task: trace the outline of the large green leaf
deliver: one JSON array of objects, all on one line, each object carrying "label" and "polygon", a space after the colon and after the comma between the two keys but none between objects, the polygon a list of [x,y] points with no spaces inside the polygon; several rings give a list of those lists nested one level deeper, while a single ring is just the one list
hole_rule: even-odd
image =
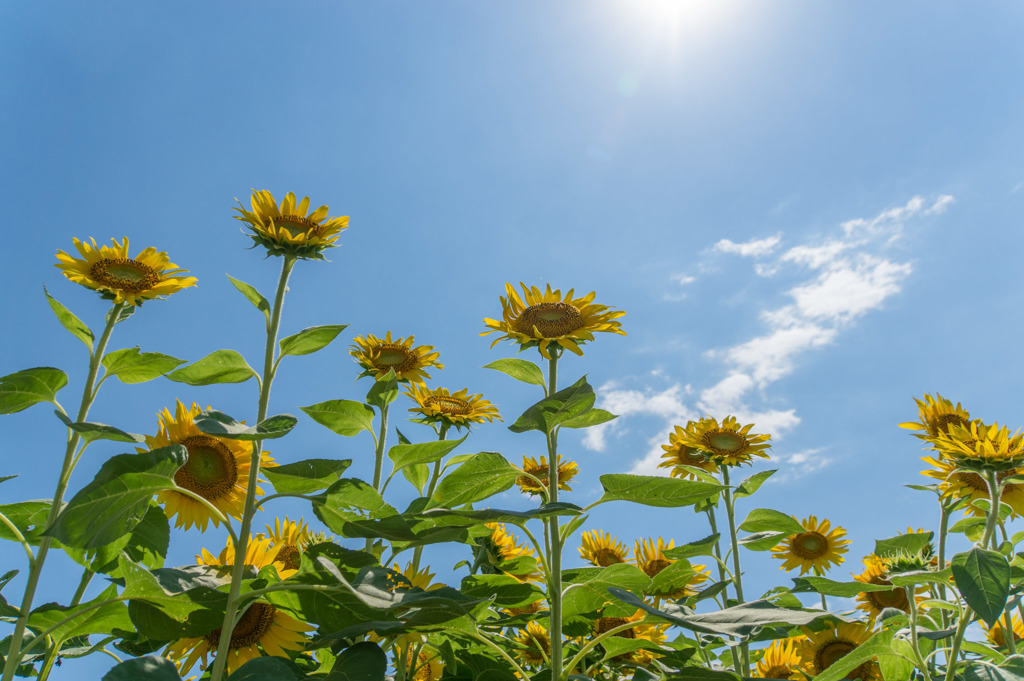
[{"label": "large green leaf", "polygon": [[99,574],[107,574],[116,578],[120,577],[119,564],[122,554],[132,561],[138,562],[150,568],[162,567],[168,549],[170,533],[168,520],[163,510],[155,501],[151,501],[145,516],[131,531],[113,542],[99,548],[86,550],[67,546],[62,547],[72,559]]},{"label": "large green leaf", "polygon": [[298,681],[306,678],[291,662],[281,658],[271,657],[255,657],[244,664],[228,677],[228,681]]},{"label": "large green leaf", "polygon": [[170,380],[187,384],[193,386],[201,386],[224,383],[243,383],[258,374],[249,366],[242,355],[233,350],[218,350],[197,361],[190,365],[178,369],[167,375]]},{"label": "large green leaf", "polygon": [[119,571],[125,582],[123,597],[129,599],[129,615],[139,633],[153,640],[173,640],[186,637],[202,636],[219,627],[223,620],[226,594],[218,590],[226,581],[215,569],[206,566],[194,565],[181,568],[163,568],[150,571],[122,556]]},{"label": "large green leaf", "polygon": [[298,419],[291,415],[285,414],[268,417],[258,424],[251,427],[236,421],[226,414],[215,410],[209,410],[195,416],[194,423],[199,430],[215,437],[245,441],[250,441],[280,438],[288,434],[297,423]]},{"label": "large green leaf", "polygon": [[50,295],[44,286],[44,293],[52,310],[57,317],[62,326],[77,338],[83,342],[91,352],[95,338],[93,333],[90,328],[62,304]]},{"label": "large green leaf", "polygon": [[354,436],[363,431],[372,432],[375,413],[373,409],[366,404],[349,400],[331,400],[304,407],[299,408],[315,421],[340,435],[347,436]]},{"label": "large green leaf", "polygon": [[86,422],[74,423],[60,410],[55,410],[56,416],[69,428],[79,434],[86,443],[98,440],[106,440],[131,443],[141,443],[146,441],[144,436],[123,431],[115,427],[103,424]]},{"label": "large green leaf", "polygon": [[254,287],[247,283],[227,275],[233,286],[251,303],[262,312],[268,323],[270,318],[270,305],[266,298]]},{"label": "large green leaf", "polygon": [[555,516],[577,516],[583,511],[579,506],[565,502],[545,504],[538,508],[527,511],[517,511],[496,509],[466,510],[441,508],[429,509],[422,512],[422,517],[438,520],[439,524],[459,524],[467,526],[488,523],[499,523],[520,524],[532,519],[537,519]]},{"label": "large green leaf", "polygon": [[528,408],[509,429],[516,433],[534,430],[549,433],[562,423],[580,415],[591,409],[596,398],[593,388],[588,384],[585,375],[572,385],[545,398]]},{"label": "large green leaf", "polygon": [[432,499],[439,505],[451,508],[479,501],[510,488],[519,475],[519,471],[508,462],[501,454],[493,452],[483,452],[476,454],[444,477],[438,485]]},{"label": "large green leaf", "polygon": [[382,409],[397,399],[399,392],[398,381],[394,369],[389,369],[388,373],[384,377],[375,380],[367,394],[366,401],[367,404]]},{"label": "large green leaf", "polygon": [[861,593],[876,591],[892,591],[894,586],[862,583],[863,582],[841,582],[818,576],[807,576],[793,579],[795,585],[792,590],[793,593],[813,592],[845,598],[851,598]]},{"label": "large green leaf", "polygon": [[523,607],[540,599],[544,595],[542,591],[537,585],[527,582],[523,582],[509,575],[503,574],[478,574],[464,577],[459,588],[466,595],[474,598],[492,600],[495,607],[508,608]]},{"label": "large green leaf", "polygon": [[[124,632],[131,631],[133,627],[125,603],[117,601],[100,605],[104,601],[117,597],[117,587],[110,586],[91,601],[70,607],[52,603],[45,604],[33,610],[29,616],[27,626],[37,634],[56,626],[49,634],[56,641],[61,642],[75,636],[83,636],[93,634],[113,634],[120,630]],[[41,641],[30,649],[34,652],[39,653],[45,651],[45,642]],[[79,615],[70,621],[60,624],[64,620],[73,615]]]},{"label": "large green leaf", "polygon": [[735,498],[747,497],[753,495],[763,484],[769,478],[778,470],[776,469],[758,472],[752,475],[743,480],[735,489],[734,494]]},{"label": "large green leaf", "polygon": [[738,529],[749,532],[759,533],[764,532],[780,532],[786,535],[800,534],[806,531],[800,523],[791,516],[771,509],[754,509],[749,513],[744,521],[740,524]]},{"label": "large green leaf", "polygon": [[1011,568],[1005,557],[1000,553],[986,550],[975,547],[969,551],[955,555],[951,561],[952,574],[957,588],[968,605],[991,627],[1000,617],[1007,601],[1009,591]]},{"label": "large green leaf", "polygon": [[385,681],[388,662],[385,654],[376,643],[365,641],[356,644],[342,652],[336,659],[331,672],[324,681]]},{"label": "large green leaf", "polygon": [[118,664],[110,670],[102,677],[101,681],[182,681],[174,663],[167,659],[159,657],[146,656],[127,660]]},{"label": "large green leaf", "polygon": [[671,559],[675,559],[688,558],[698,556],[714,556],[715,547],[721,534],[715,533],[697,541],[666,549],[664,551],[665,556]]},{"label": "large green leaf", "polygon": [[887,640],[892,634],[883,630],[875,634],[870,638],[836,661],[820,674],[815,677],[815,681],[839,681],[845,678],[862,664],[882,655],[893,655],[894,653]]},{"label": "large green leaf", "polygon": [[910,533],[881,540],[876,540],[874,554],[882,558],[889,558],[904,553],[917,554],[929,546],[934,536],[934,532],[925,532],[921,533]]},{"label": "large green leaf", "polygon": [[[18,529],[30,544],[36,544],[42,535],[52,504],[51,500],[32,500],[0,505],[0,512],[8,518]],[[16,537],[5,523],[0,523],[0,538],[16,541]]]},{"label": "large green leaf", "polygon": [[68,379],[65,373],[59,369],[47,367],[37,367],[14,373],[0,378],[0,414],[9,414],[18,412],[41,402],[49,402],[56,403],[56,394],[67,384]]},{"label": "large green leaf", "polygon": [[344,533],[347,523],[368,518],[383,518],[397,515],[398,511],[384,501],[380,494],[370,485],[362,480],[351,478],[343,478],[334,483],[313,502],[314,511],[319,519],[335,532]]},{"label": "large green leaf", "polygon": [[608,616],[628,617],[634,613],[636,608],[616,601],[609,593],[609,588],[615,587],[629,593],[642,594],[650,585],[652,580],[636,566],[626,563],[619,563],[604,568],[584,581],[573,583],[565,587],[563,602],[563,616],[567,618],[592,612],[603,609],[602,614]]},{"label": "large green leaf", "polygon": [[265,469],[260,471],[271,483],[278,493],[297,494],[308,494],[326,489],[339,480],[342,474],[352,463],[351,459],[340,460],[334,459],[308,459]]},{"label": "large green leaf", "polygon": [[294,335],[279,340],[280,356],[293,356],[310,354],[316,352],[330,344],[348,325],[325,325],[306,328]]},{"label": "large green leaf", "polygon": [[602,424],[619,417],[603,409],[592,408],[574,417],[562,421],[561,427],[566,428],[585,428]]},{"label": "large green leaf", "polygon": [[122,382],[128,384],[135,384],[149,381],[164,375],[185,363],[185,361],[162,353],[141,353],[139,347],[111,351],[102,360],[106,376],[115,376]]},{"label": "large green leaf", "polygon": [[393,464],[396,471],[410,465],[432,463],[441,459],[465,441],[469,434],[464,437],[458,440],[450,440],[437,441],[415,444],[399,444],[394,446],[389,450],[388,455]]},{"label": "large green leaf", "polygon": [[132,530],[145,514],[153,494],[174,487],[174,473],[187,461],[187,449],[181,445],[173,445],[152,451],[135,454],[125,454],[114,456],[105,463],[92,481],[72,498],[46,533],[69,546],[88,549],[110,544]]},{"label": "large green leaf", "polygon": [[546,381],[543,372],[537,365],[530,361],[518,358],[507,358],[494,361],[482,367],[499,371],[517,380],[542,387],[546,387]]},{"label": "large green leaf", "polygon": [[645,476],[625,474],[607,474],[599,477],[605,491],[598,503],[619,500],[623,500],[655,507],[680,507],[694,504],[718,492],[723,486],[714,484],[657,476]]}]

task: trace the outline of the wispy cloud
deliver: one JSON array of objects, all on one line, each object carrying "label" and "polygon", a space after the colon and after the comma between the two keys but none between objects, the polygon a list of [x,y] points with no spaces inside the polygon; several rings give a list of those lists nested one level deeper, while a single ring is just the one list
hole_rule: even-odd
[{"label": "wispy cloud", "polygon": [[[717,418],[734,414],[742,423],[756,422],[758,432],[771,432],[777,438],[801,423],[795,409],[777,409],[753,404],[764,401],[764,389],[795,370],[802,355],[834,343],[841,334],[867,313],[877,309],[898,292],[913,269],[911,263],[893,259],[889,247],[900,237],[907,222],[913,218],[940,215],[956,201],[952,195],[942,195],[930,202],[919,196],[869,218],[858,218],[841,223],[833,236],[797,244],[770,258],[782,240],[782,234],[738,243],[723,238],[712,246],[712,251],[762,259],[753,265],[755,273],[767,278],[785,269],[803,279],[786,291],[789,303],[761,312],[762,332],[735,345],[707,350],[704,357],[720,362],[723,374],[716,383],[698,390],[676,384],[666,389],[625,389],[615,383],[601,387],[601,406],[623,416],[616,421],[586,433],[584,445],[595,450],[605,449],[609,437],[626,432],[624,423],[630,416],[645,415],[660,418],[665,425],[648,443],[648,451],[633,463],[633,473],[656,473],[662,449],[673,426],[707,413]],[[813,473],[832,461],[817,448],[774,457],[787,463],[790,470],[782,481]]]},{"label": "wispy cloud", "polygon": [[692,276],[685,273],[677,273],[669,277],[671,281],[678,285],[679,288],[674,289],[665,293],[663,299],[669,301],[677,301],[685,299],[687,294],[683,289],[697,280],[696,276]]}]

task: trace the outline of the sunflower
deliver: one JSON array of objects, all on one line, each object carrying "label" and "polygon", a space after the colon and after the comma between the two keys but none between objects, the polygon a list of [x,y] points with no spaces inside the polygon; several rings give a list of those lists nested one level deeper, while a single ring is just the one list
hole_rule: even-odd
[{"label": "sunflower", "polygon": [[812,570],[817,575],[823,575],[830,567],[830,563],[837,565],[844,561],[841,555],[847,552],[850,541],[842,538],[847,532],[838,526],[830,530],[830,522],[824,518],[819,525],[815,516],[810,516],[799,523],[807,531],[790,536],[779,545],[771,549],[775,557],[785,561],[780,569],[788,571],[799,567],[801,576]]},{"label": "sunflower", "polygon": [[919,422],[907,422],[899,424],[901,428],[924,431],[924,434],[914,434],[921,439],[929,439],[947,431],[950,425],[955,424],[967,426],[971,420],[968,412],[958,403],[954,406],[950,401],[937,394],[934,398],[929,394],[924,394],[924,402],[915,398],[919,411]]},{"label": "sunflower", "polygon": [[[988,640],[995,646],[999,648],[1007,648],[1003,627],[1004,622],[1002,616],[990,628],[983,620],[979,620]],[[1012,616],[1012,629],[1014,641],[1017,642],[1024,641],[1024,624],[1018,615]]]},{"label": "sunflower", "polygon": [[[268,566],[273,565],[279,572],[285,568],[285,564],[281,546],[275,546],[271,539],[262,535],[250,536],[246,549],[246,554],[243,560],[244,565],[253,567],[258,570]],[[200,554],[196,556],[197,564],[216,568],[226,576],[230,576],[230,572],[235,560],[235,548],[232,540],[229,536],[224,547],[219,554],[215,555],[203,547]]]},{"label": "sunflower", "polygon": [[[657,644],[663,643],[666,639],[665,632],[669,625],[665,624],[645,624],[641,623],[645,616],[645,610],[638,609],[633,615],[627,618],[615,617],[602,617],[597,619],[594,624],[594,635],[604,634],[620,626],[636,622],[636,625],[613,634],[614,637],[645,640]],[[642,665],[647,664],[657,655],[651,651],[641,649],[612,658],[617,661],[624,661],[628,660]]]},{"label": "sunflower", "polygon": [[308,525],[301,519],[296,523],[286,517],[283,524],[279,519],[275,519],[274,527],[266,526],[268,536],[274,547],[278,549],[278,561],[282,566],[278,571],[282,579],[286,579],[297,572],[300,566],[302,552],[310,545],[327,540],[326,536],[321,533],[310,532]]},{"label": "sunflower", "polygon": [[[306,640],[305,633],[315,628],[292,617],[268,603],[254,602],[243,613],[233,629],[226,666],[228,676],[248,661],[265,653],[269,656],[291,658],[289,651],[300,651],[304,649]],[[201,657],[203,669],[208,666],[208,656],[216,651],[220,641],[222,629],[216,629],[204,637],[182,639],[169,645],[165,654],[180,665],[182,674],[187,673]],[[258,569],[274,563],[277,551],[271,545],[270,540],[264,537],[255,537],[250,539],[246,552],[246,564]],[[217,559],[204,549],[198,563],[228,569],[234,561],[234,551],[229,539],[228,545]]]},{"label": "sunflower", "polygon": [[[869,639],[871,635],[867,624],[859,622],[837,623],[831,627],[818,632],[807,632],[807,636],[799,643],[798,652],[804,670],[811,676],[816,676]],[[846,675],[845,679],[858,679],[862,681],[879,681],[882,677],[877,663],[873,661],[866,661]]]},{"label": "sunflower", "polygon": [[550,632],[538,622],[530,620],[524,630],[520,630],[515,636],[515,641],[522,647],[516,650],[516,655],[522,663],[528,666],[538,667],[546,663],[550,657],[551,647]]},{"label": "sunflower", "polygon": [[581,557],[592,564],[599,567],[607,567],[614,564],[626,562],[629,558],[629,549],[609,533],[598,530],[584,532],[581,537],[581,546],[579,550]]},{"label": "sunflower", "polygon": [[773,679],[803,679],[804,675],[800,669],[801,659],[796,649],[800,642],[800,638],[790,638],[788,639],[776,639],[764,651],[756,666],[757,677]]},{"label": "sunflower", "polygon": [[[515,482],[523,492],[532,495],[540,495],[548,490],[549,464],[547,457],[541,455],[538,462],[531,457],[523,457],[522,471],[528,475],[519,476]],[[558,454],[558,467],[557,471],[558,489],[568,491],[572,491],[568,484],[578,473],[578,467],[576,463],[571,461],[562,462],[562,457]],[[535,478],[539,479],[543,484],[539,486]]]},{"label": "sunflower", "polygon": [[[979,473],[962,470],[957,464],[940,455],[936,458],[930,457],[922,457],[923,461],[933,466],[935,470],[923,470],[922,474],[940,481],[939,487],[941,495],[948,499],[969,499],[969,505],[965,508],[966,512],[974,516],[985,516],[986,512],[972,503],[978,500],[989,500],[989,493],[985,479]],[[999,500],[1011,507],[1013,517],[1024,516],[1024,485],[1008,482],[1004,487]],[[1001,482],[1010,477],[1024,474],[1024,469],[1020,468],[997,472],[997,480]]]},{"label": "sunflower", "polygon": [[492,571],[502,572],[511,576],[522,582],[529,581],[540,581],[542,576],[535,570],[528,573],[518,574],[511,573],[502,568],[502,564],[524,558],[532,558],[533,550],[527,547],[519,545],[514,536],[507,531],[504,524],[496,523],[486,523],[485,527],[491,530],[491,534],[478,540],[476,550],[477,562],[491,566]]},{"label": "sunflower", "polygon": [[670,476],[698,480],[698,475],[686,470],[683,466],[698,468],[713,474],[718,471],[718,465],[708,458],[702,451],[683,442],[686,436],[686,431],[678,424],[670,435],[669,444],[661,446],[664,451],[662,455],[663,462],[657,464],[659,468],[670,468]]},{"label": "sunflower", "polygon": [[549,284],[543,292],[537,287],[529,288],[520,282],[524,294],[521,298],[512,283],[506,283],[507,298],[501,297],[503,312],[503,320],[484,319],[484,324],[490,328],[479,335],[486,335],[497,331],[503,334],[492,343],[492,347],[502,339],[509,339],[519,343],[521,349],[537,347],[544,358],[550,359],[549,345],[554,344],[582,356],[579,344],[594,340],[593,332],[609,332],[626,335],[617,319],[625,315],[625,311],[615,311],[606,306],[592,303],[596,293],[592,292],[581,298],[573,298],[574,288],[563,297],[558,289],[552,290]]},{"label": "sunflower", "polygon": [[392,569],[393,571],[402,575],[408,582],[412,588],[418,588],[424,591],[428,591],[438,589],[444,586],[442,583],[431,583],[436,573],[431,573],[428,565],[421,570],[414,570],[412,562],[408,562],[403,570],[398,563],[393,564]]},{"label": "sunflower", "polygon": [[412,668],[405,678],[411,681],[437,681],[443,673],[443,661],[436,651],[429,651],[425,646],[421,646],[414,662],[410,661],[413,651],[413,645],[406,647],[405,658]]},{"label": "sunflower", "polygon": [[934,449],[960,467],[974,470],[1003,471],[1024,465],[1024,436],[1019,431],[1011,435],[1009,429],[996,424],[986,425],[975,420],[966,425],[950,424],[946,431],[928,439]]},{"label": "sunflower", "polygon": [[[905,589],[900,586],[887,591],[868,591],[857,594],[858,609],[864,610],[872,621],[879,616],[884,608],[893,608],[910,613],[910,604]],[[860,575],[852,574],[855,580],[867,584],[891,586],[892,582],[888,579],[889,573],[885,560],[874,554],[870,554],[862,559],[866,570]]]},{"label": "sunflower", "polygon": [[382,340],[371,334],[355,337],[350,353],[364,370],[361,376],[372,376],[377,380],[381,380],[393,369],[398,380],[422,384],[425,378],[431,378],[425,369],[432,367],[443,369],[444,365],[437,362],[440,353],[433,351],[435,346],[421,346],[413,347],[414,337],[392,339],[390,330]]},{"label": "sunflower", "polygon": [[417,406],[408,410],[412,412],[419,412],[426,421],[449,426],[453,425],[458,429],[467,428],[473,423],[491,422],[495,419],[502,420],[496,407],[480,395],[469,395],[467,388],[452,394],[445,388],[427,389],[425,385],[412,383],[405,394],[416,402]]},{"label": "sunflower", "polygon": [[[661,537],[656,539],[639,540],[635,541],[634,553],[637,566],[649,577],[653,578],[676,561],[666,557],[663,551],[674,547],[674,540],[669,540],[667,546]],[[669,592],[655,594],[660,597],[672,599],[678,599],[693,595],[698,592],[693,587],[708,580],[709,572],[705,565],[692,565],[693,573],[682,588]]]},{"label": "sunflower", "polygon": [[99,292],[104,298],[134,306],[141,306],[144,301],[172,294],[196,284],[196,278],[173,276],[188,272],[169,261],[167,254],[152,247],[146,248],[134,258],[129,257],[129,242],[126,236],[120,244],[112,238],[113,246],[97,246],[95,239],[90,239],[91,245],[73,238],[73,243],[83,258],[76,258],[62,251],[57,251],[58,267],[69,280]]},{"label": "sunflower", "polygon": [[[195,402],[189,409],[179,400],[173,417],[166,408],[158,414],[160,423],[157,436],[146,436],[146,443],[151,450],[175,444],[184,445],[188,452],[188,461],[175,473],[174,480],[177,485],[202,497],[227,516],[241,519],[250,472],[252,442],[218,438],[201,432],[192,419],[203,411]],[[216,527],[220,522],[203,503],[174,490],[166,490],[157,494],[157,501],[165,504],[165,512],[169,518],[176,516],[175,526],[186,530],[194,525],[205,531],[211,519]],[[261,466],[276,466],[268,451],[261,452]],[[256,492],[262,495],[262,490],[257,486]]]},{"label": "sunflower", "polygon": [[706,454],[710,461],[718,465],[735,466],[751,463],[751,455],[769,458],[764,451],[770,447],[768,434],[748,434],[753,424],[741,426],[735,417],[727,416],[720,426],[716,419],[707,416],[696,422],[690,421],[683,432],[679,437],[678,442]]},{"label": "sunflower", "polygon": [[348,226],[349,216],[331,218],[327,215],[329,208],[325,204],[307,215],[310,202],[308,197],[304,197],[301,202],[297,202],[295,194],[289,191],[279,205],[268,190],[252,190],[251,211],[245,210],[240,201],[236,210],[241,214],[234,217],[248,224],[254,244],[264,245],[270,255],[283,255],[306,259],[323,259],[322,251],[334,246],[339,233]]}]

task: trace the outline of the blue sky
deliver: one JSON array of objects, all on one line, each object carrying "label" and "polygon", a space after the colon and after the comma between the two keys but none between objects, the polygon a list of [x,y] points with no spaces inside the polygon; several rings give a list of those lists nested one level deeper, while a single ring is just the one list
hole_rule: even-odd
[{"label": "blue sky", "polygon": [[[479,367],[513,351],[478,336],[508,281],[597,291],[597,302],[623,309],[626,337],[603,337],[561,365],[565,382],[587,372],[605,406],[624,416],[598,434],[562,436],[562,451],[583,469],[572,500],[596,499],[599,473],[647,470],[669,427],[704,413],[733,414],[774,436],[773,458],[782,470],[752,503],[801,516],[817,514],[847,528],[854,543],[839,576],[858,570],[873,541],[911,525],[933,527],[938,513],[926,496],[901,486],[922,481],[919,442],[895,426],[916,416],[912,397],[938,391],[986,419],[1024,426],[1018,396],[1020,214],[1024,205],[1024,50],[1019,39],[1024,11],[1017,3],[900,2],[578,2],[555,3],[108,3],[98,6],[41,3],[0,5],[0,166],[11,223],[0,259],[6,332],[0,340],[2,374],[40,365],[62,367],[73,377],[61,400],[71,408],[84,378],[84,348],[57,325],[44,300],[42,286],[97,328],[107,304],[59,276],[53,255],[77,238],[129,237],[134,251],[153,244],[200,279],[198,287],[147,305],[117,331],[113,344],[195,360],[220,347],[238,348],[255,366],[262,347],[260,317],[229,285],[225,272],[271,292],[279,263],[247,248],[230,208],[253,188],[295,192],[352,219],[328,263],[301,263],[293,278],[283,323],[287,334],[313,324],[351,324],[335,345],[316,356],[286,360],[273,396],[271,411],[297,413],[297,406],[365,393],[345,349],[354,334],[391,332],[437,347],[447,368],[429,384],[485,393],[510,421],[536,398],[531,389]],[[157,380],[143,386],[106,385],[90,417],[135,432],[153,432],[156,412],[180,397],[251,420],[255,412],[255,385],[192,388]],[[3,502],[52,495],[64,432],[43,406],[3,420],[7,467],[23,476],[0,489]],[[616,505],[591,520],[631,543],[637,532],[689,542],[708,533],[689,512]],[[369,437],[343,440],[305,419],[293,434],[270,448],[281,462],[322,455],[354,457],[354,475],[371,475]],[[464,451],[497,450],[514,460],[544,452],[540,437],[513,435],[497,424],[477,430]],[[787,581],[772,561],[750,558],[752,591]],[[97,444],[71,483],[79,488],[118,447]],[[64,584],[78,573],[55,562],[43,598],[68,598]],[[187,563],[202,539],[176,537],[172,555]],[[422,440],[430,433],[409,423],[402,432]],[[499,504],[524,506],[529,502],[509,492]],[[465,557],[435,555],[438,568]]]}]

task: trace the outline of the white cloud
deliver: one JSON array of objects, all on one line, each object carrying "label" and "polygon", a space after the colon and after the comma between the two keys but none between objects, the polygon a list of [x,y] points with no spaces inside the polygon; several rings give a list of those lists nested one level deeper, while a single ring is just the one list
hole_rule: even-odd
[{"label": "white cloud", "polygon": [[955,201],[955,198],[951,195],[941,195],[929,209],[925,211],[925,215],[936,215],[944,213]]},{"label": "white cloud", "polygon": [[[688,275],[684,273],[678,273],[671,276],[670,280],[678,284],[680,288],[688,286],[698,279],[694,276]],[[664,294],[663,299],[667,301],[679,301],[686,298],[686,291],[674,291]]]},{"label": "white cloud", "polygon": [[839,240],[831,240],[819,246],[797,246],[790,249],[780,257],[780,262],[791,262],[806,265],[815,269],[820,268],[834,261],[844,251],[852,247],[852,243]]},{"label": "white cloud", "polygon": [[[621,418],[632,415],[653,415],[671,423],[682,422],[695,418],[696,414],[683,401],[683,396],[689,393],[689,386],[675,384],[662,391],[643,390],[645,391],[619,389],[615,383],[607,383],[598,389],[600,397],[599,407],[618,415]],[[596,451],[604,451],[607,444],[607,437],[619,426],[616,420],[587,429],[583,439],[583,444],[586,448]]]},{"label": "white cloud", "polygon": [[714,244],[713,249],[714,251],[737,254],[745,257],[759,257],[770,254],[781,241],[781,234],[766,238],[739,243],[736,243],[728,239],[723,239]]},{"label": "white cloud", "polygon": [[716,351],[715,356],[724,356],[728,365],[750,372],[754,383],[762,387],[768,383],[778,380],[793,370],[795,357],[809,349],[822,346],[832,342],[837,334],[837,329],[830,329],[810,323],[802,323],[786,328],[778,328],[769,333],[723,351]]},{"label": "white cloud", "polygon": [[826,467],[834,460],[830,457],[822,455],[826,448],[821,447],[801,450],[792,454],[778,453],[773,449],[771,457],[774,463],[783,465],[782,471],[772,477],[772,482],[783,483],[803,477],[811,473],[816,472]]},{"label": "white cloud", "polygon": [[847,322],[880,306],[885,299],[899,292],[901,282],[913,271],[909,263],[896,263],[868,254],[859,254],[855,260],[844,260],[836,263],[811,283],[793,288],[789,293],[794,299],[800,314],[809,319],[819,320],[823,319],[838,323]]}]

